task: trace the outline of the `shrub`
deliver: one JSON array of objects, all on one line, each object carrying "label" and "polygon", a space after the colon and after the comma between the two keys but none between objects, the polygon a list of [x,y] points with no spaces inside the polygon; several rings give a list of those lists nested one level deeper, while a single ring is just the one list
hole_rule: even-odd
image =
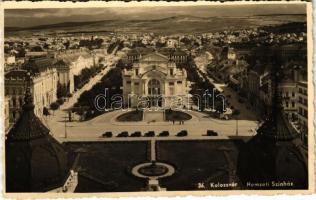
[{"label": "shrub", "polygon": [[62,105],[64,102],[65,101],[61,98],[59,98],[59,100],[58,98],[56,102],[60,105]]},{"label": "shrub", "polygon": [[50,104],[50,108],[54,111],[58,109],[60,105],[58,103],[54,102]]},{"label": "shrub", "polygon": [[236,109],[234,109],[232,113],[232,115],[236,116],[240,115],[240,110]]}]

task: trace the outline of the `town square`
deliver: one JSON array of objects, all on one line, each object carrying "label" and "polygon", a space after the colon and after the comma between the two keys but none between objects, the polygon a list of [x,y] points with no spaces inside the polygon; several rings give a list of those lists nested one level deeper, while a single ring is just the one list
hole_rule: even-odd
[{"label": "town square", "polygon": [[263,190],[310,191],[310,146],[313,139],[310,126],[312,102],[309,97],[311,75],[308,44],[310,35],[308,22],[310,3],[285,4],[233,4],[193,6],[188,5],[178,6],[174,4],[160,6],[150,3],[146,7],[139,3],[130,5],[80,8],[68,7],[56,8],[4,9],[4,87],[5,179],[7,193],[39,192],[58,193],[91,193],[177,191]]}]

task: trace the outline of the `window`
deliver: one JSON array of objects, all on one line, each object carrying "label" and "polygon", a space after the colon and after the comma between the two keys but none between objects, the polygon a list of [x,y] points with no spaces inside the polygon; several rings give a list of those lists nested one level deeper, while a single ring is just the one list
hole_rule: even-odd
[{"label": "window", "polygon": [[307,106],[307,100],[305,98],[303,101],[303,104]]},{"label": "window", "polygon": [[172,86],[174,85],[174,82],[169,82],[169,85]]},{"label": "window", "polygon": [[299,97],[299,103],[302,103],[302,97]]},{"label": "window", "polygon": [[295,97],[295,93],[293,91],[292,93],[292,97]]},{"label": "window", "polygon": [[289,103],[287,101],[286,103],[286,107],[288,108],[289,107]]},{"label": "window", "polygon": [[158,80],[154,79],[153,79],[149,81],[148,84],[148,94],[151,95],[160,95],[160,82]]},{"label": "window", "polygon": [[170,69],[170,75],[173,75],[173,69]]},{"label": "window", "polygon": [[292,107],[295,107],[295,102],[293,100],[292,105]]},{"label": "window", "polygon": [[16,99],[14,98],[13,97],[12,102],[13,107],[16,107]]},{"label": "window", "polygon": [[131,81],[126,81],[127,84],[131,84]]},{"label": "window", "polygon": [[139,72],[138,68],[137,70],[136,68],[135,71],[136,76],[138,76]]},{"label": "window", "polygon": [[135,82],[134,85],[137,86],[139,85],[139,82]]},{"label": "window", "polygon": [[170,87],[169,89],[170,93],[170,95],[174,95],[174,87]]},{"label": "window", "polygon": [[177,84],[182,84],[182,81],[177,81]]},{"label": "window", "polygon": [[19,99],[19,105],[22,106],[23,104],[23,100],[21,96]]}]

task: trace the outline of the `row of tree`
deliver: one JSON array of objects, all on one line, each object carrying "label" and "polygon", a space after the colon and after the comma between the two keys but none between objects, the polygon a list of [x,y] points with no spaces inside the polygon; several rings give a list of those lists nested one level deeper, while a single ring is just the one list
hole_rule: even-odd
[{"label": "row of tree", "polygon": [[[121,86],[122,86],[121,70],[118,68],[114,68],[109,71],[100,81],[89,90],[82,93],[75,104],[74,107],[78,107],[85,108],[85,110],[83,111],[79,111],[85,113],[85,118],[88,119],[104,113],[103,111],[100,111],[96,108],[95,103],[95,99],[98,95],[102,95],[106,96],[106,98],[107,102],[101,100],[99,101],[98,102],[99,107],[103,107],[110,108],[111,104],[113,101],[111,98],[115,95],[122,94]],[[107,93],[105,94],[106,89],[107,89]]]},{"label": "row of tree", "polygon": [[85,47],[89,49],[97,49],[101,48],[102,44],[104,41],[103,39],[99,38],[95,38],[94,40],[93,36],[90,40],[80,40],[79,43],[79,47]]},{"label": "row of tree", "polygon": [[123,41],[117,41],[115,42],[110,44],[107,50],[107,53],[110,54],[111,54],[116,47],[117,47],[117,50],[122,50],[120,49],[124,48],[124,46]]},{"label": "row of tree", "polygon": [[76,89],[80,89],[81,88],[88,82],[90,78],[94,76],[101,71],[102,66],[100,65],[96,65],[98,66],[93,66],[89,68],[85,68],[80,71],[82,72],[78,75],[74,76],[74,85]]}]

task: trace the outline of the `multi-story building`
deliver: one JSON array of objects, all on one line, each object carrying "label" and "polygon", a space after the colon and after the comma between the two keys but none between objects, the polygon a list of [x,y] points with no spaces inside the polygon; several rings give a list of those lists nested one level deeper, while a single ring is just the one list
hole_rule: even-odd
[{"label": "multi-story building", "polygon": [[124,102],[127,106],[128,103],[131,107],[135,107],[138,105],[139,99],[138,97],[145,98],[146,101],[149,100],[149,105],[154,106],[169,107],[173,102],[174,98],[180,98],[185,99],[187,92],[187,80],[186,82],[187,74],[185,69],[180,69],[176,67],[176,63],[171,61],[168,57],[156,52],[141,57],[138,61],[133,63],[133,66],[131,70],[124,69],[122,73],[123,79],[123,94]]},{"label": "multi-story building", "polygon": [[295,81],[290,79],[286,79],[288,80],[283,80],[279,85],[280,98],[281,98],[283,110],[285,115],[288,119],[289,120],[293,121],[296,120],[297,109],[296,98],[296,90],[297,90]]},{"label": "multi-story building", "polygon": [[71,50],[60,52],[55,56],[57,60],[57,61],[54,65],[54,66],[57,70],[59,83],[63,86],[67,88],[69,93],[73,93],[75,88],[74,87],[74,77],[75,75],[79,75],[84,68],[89,68],[98,64],[98,56],[95,56],[95,53],[88,52],[87,50],[81,49],[79,50]]},{"label": "multi-story building", "polygon": [[308,132],[308,104],[307,85],[307,81],[299,81],[297,84],[297,100],[298,98],[297,104],[298,116],[297,114],[298,119],[299,129],[301,134],[301,138],[305,144],[307,144]]},{"label": "multi-story building", "polygon": [[31,81],[31,88],[33,96],[35,108],[34,111],[36,115],[40,117],[43,115],[43,111],[44,107],[48,108],[52,102],[57,101],[57,82],[58,84],[57,70],[53,66],[54,59],[49,58],[42,58],[30,61],[25,65],[23,69],[12,70],[5,75],[5,95],[10,97],[10,101],[9,105],[10,109],[10,122],[14,122],[20,115],[23,102],[24,95],[26,85],[26,81],[27,73],[31,73],[32,80]]},{"label": "multi-story building", "polygon": [[265,80],[269,73],[271,68],[271,64],[264,64],[258,63],[250,70],[249,71],[247,76],[248,80],[247,79],[248,87],[248,98],[250,103],[256,110],[256,112],[260,115],[264,115],[266,111],[266,106],[262,103],[265,101],[262,97],[262,92],[260,95],[260,88],[262,88],[265,84],[264,80]]}]

